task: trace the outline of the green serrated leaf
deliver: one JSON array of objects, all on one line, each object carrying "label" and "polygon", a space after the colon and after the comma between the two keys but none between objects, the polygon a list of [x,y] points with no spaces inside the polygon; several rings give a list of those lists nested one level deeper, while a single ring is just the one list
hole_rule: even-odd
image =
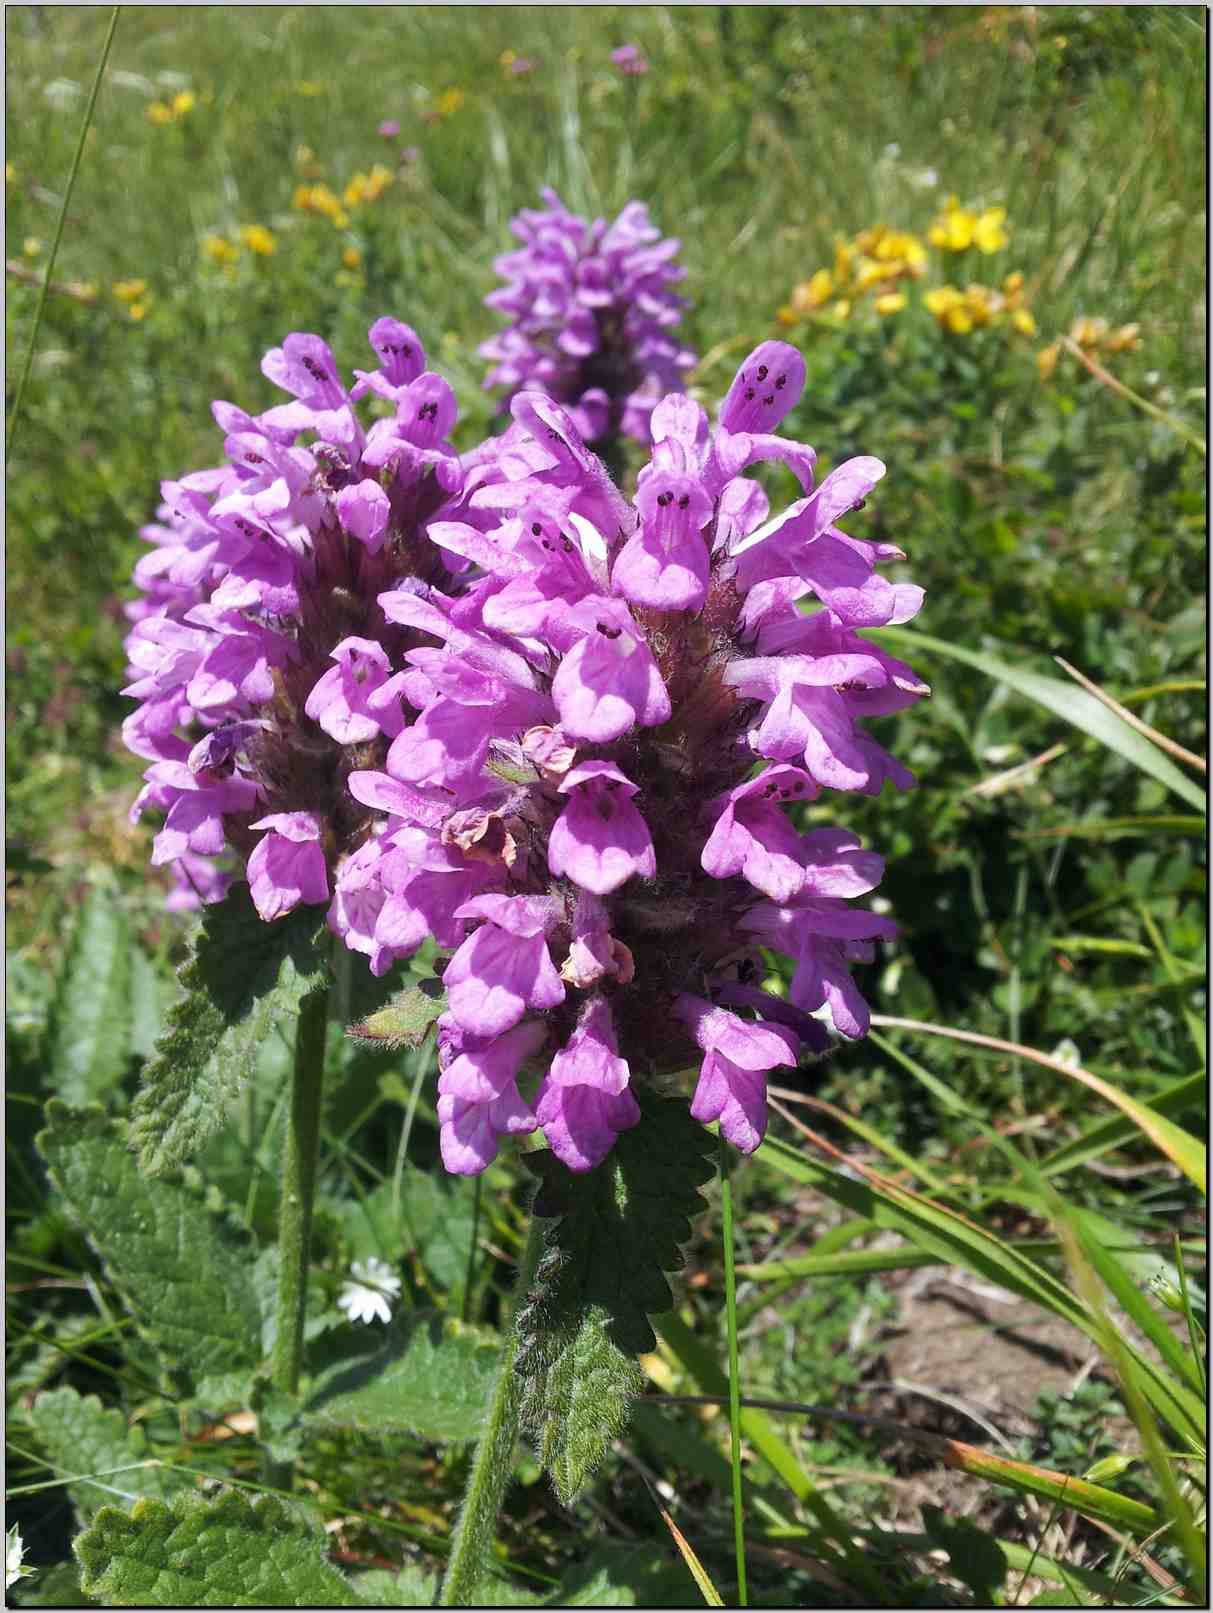
[{"label": "green serrated leaf", "polygon": [[66,964],[58,981],[48,1020],[48,1085],[65,1101],[80,1105],[100,1099],[120,1080],[126,1069],[131,1038],[130,937],[127,920],[110,891],[95,887],[89,894],[77,920]]},{"label": "green serrated leaf", "polygon": [[440,981],[436,978],[406,987],[386,1006],[348,1028],[347,1034],[363,1042],[390,1049],[418,1046],[424,1039],[433,1024],[446,1008],[446,996]]},{"label": "green serrated leaf", "polygon": [[347,1427],[384,1434],[408,1432],[432,1441],[472,1440],[479,1434],[499,1354],[499,1344],[483,1330],[444,1319],[428,1311],[402,1315],[384,1332],[367,1333],[366,1343],[324,1371],[302,1415],[307,1424]]},{"label": "green serrated leaf", "polygon": [[77,1111],[54,1099],[47,1106],[48,1127],[35,1139],[51,1178],[138,1321],[172,1366],[185,1367],[195,1379],[257,1365],[261,1356],[261,1321],[251,1276],[252,1252],[228,1229],[215,1225],[197,1196],[175,1180],[151,1180],[141,1174],[121,1126],[96,1107]]},{"label": "green serrated leaf", "polygon": [[162,1030],[164,985],[151,961],[143,950],[137,947],[131,951],[131,1021],[130,1050],[136,1056],[145,1060],[153,1056],[156,1042]]},{"label": "green serrated leaf", "polygon": [[304,997],[325,985],[327,948],[322,913],[315,907],[301,908],[270,925],[261,920],[251,902],[246,885],[240,884],[221,903],[207,907],[192,956],[178,974],[185,993],[168,1014],[168,1028],[158,1042],[133,1108],[132,1137],[145,1169],[157,1174],[185,1160],[222,1125],[226,1112],[253,1073],[260,1049],[275,1023],[295,1016]]},{"label": "green serrated leaf", "polygon": [[545,1150],[523,1157],[542,1179],[533,1214],[553,1223],[543,1229],[543,1248],[533,1284],[516,1319],[522,1424],[536,1438],[542,1460],[565,1504],[581,1488],[625,1423],[627,1406],[643,1381],[634,1357],[654,1349],[656,1339],[647,1317],[668,1311],[673,1299],[664,1274],[682,1268],[681,1248],[705,1204],[697,1188],[712,1176],[714,1141],[678,1101],[645,1099],[643,1124],[621,1134],[609,1158],[591,1172],[574,1174]]},{"label": "green serrated leaf", "polygon": [[191,1493],[174,1497],[170,1506],[156,1500],[140,1500],[129,1514],[106,1506],[73,1545],[82,1567],[83,1589],[108,1605],[188,1607],[299,1606],[359,1606],[359,1601],[348,1582],[324,1557],[324,1537],[299,1514],[268,1495],[251,1502],[242,1492],[231,1490],[211,1500]]},{"label": "green serrated leaf", "polygon": [[83,1397],[69,1386],[40,1394],[28,1414],[39,1444],[58,1477],[71,1477],[66,1489],[82,1515],[89,1518],[103,1504],[149,1496],[163,1498],[191,1485],[191,1481],[169,1469],[152,1464],[146,1436],[142,1428],[129,1426],[119,1409],[105,1409],[97,1396]]},{"label": "green serrated leaf", "polygon": [[416,1564],[405,1563],[397,1573],[387,1570],[371,1570],[355,1576],[352,1582],[359,1599],[366,1605],[396,1607],[430,1607],[434,1605],[439,1577],[434,1570],[424,1570]]}]

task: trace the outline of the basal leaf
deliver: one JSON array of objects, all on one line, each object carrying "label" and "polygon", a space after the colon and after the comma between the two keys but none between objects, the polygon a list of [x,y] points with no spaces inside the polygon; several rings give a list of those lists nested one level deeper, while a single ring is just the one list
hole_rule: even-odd
[{"label": "basal leaf", "polygon": [[430,1607],[434,1605],[438,1575],[413,1563],[405,1563],[398,1572],[379,1569],[356,1574],[352,1582],[359,1598],[364,1604],[397,1608],[408,1607]]},{"label": "basal leaf", "polygon": [[620,1135],[609,1158],[591,1172],[573,1174],[546,1150],[523,1157],[541,1178],[533,1213],[548,1224],[535,1279],[517,1317],[522,1423],[535,1438],[561,1499],[567,1501],[584,1483],[624,1424],[627,1404],[643,1382],[634,1357],[654,1349],[655,1337],[647,1316],[665,1312],[673,1302],[665,1274],[683,1266],[681,1250],[705,1204],[697,1188],[713,1174],[714,1140],[690,1117],[683,1102],[648,1099],[642,1124]]},{"label": "basal leaf", "polygon": [[58,1477],[72,1477],[66,1489],[82,1515],[88,1517],[105,1504],[151,1496],[162,1499],[183,1488],[193,1488],[189,1478],[151,1462],[146,1435],[141,1427],[129,1425],[119,1409],[105,1409],[97,1396],[83,1397],[68,1386],[40,1394],[28,1414],[39,1444]]},{"label": "basal leaf", "polygon": [[127,920],[111,892],[99,887],[91,890],[77,919],[66,964],[58,981],[48,1020],[48,1084],[58,1096],[70,1103],[82,1104],[98,1100],[116,1084],[125,1072],[131,1044],[131,942]]},{"label": "basal leaf", "polygon": [[252,905],[247,886],[240,884],[222,903],[207,907],[192,956],[179,973],[185,993],[168,1014],[168,1026],[146,1071],[133,1111],[132,1137],[145,1168],[156,1174],[187,1159],[222,1123],[227,1109],[252,1075],[260,1047],[277,1021],[295,1017],[303,998],[323,986],[327,978],[326,935],[318,908],[302,908],[270,925],[262,921]]},{"label": "basal leaf", "polygon": [[175,1496],[170,1506],[156,1500],[142,1500],[128,1513],[106,1506],[73,1545],[83,1570],[82,1588],[108,1605],[186,1607],[347,1607],[361,1605],[349,1583],[324,1557],[325,1537],[297,1513],[268,1495],[251,1502],[244,1493],[231,1489],[213,1500],[193,1493]]},{"label": "basal leaf", "polygon": [[374,1433],[412,1433],[427,1441],[470,1441],[478,1435],[499,1355],[498,1343],[484,1332],[428,1312],[406,1314],[384,1331],[366,1335],[367,1342],[324,1371],[302,1415],[307,1424],[347,1427]]},{"label": "basal leaf", "polygon": [[261,1319],[251,1277],[252,1251],[209,1217],[199,1197],[175,1180],[152,1180],[142,1174],[119,1123],[108,1120],[98,1107],[77,1111],[54,1099],[47,1107],[48,1126],[36,1139],[51,1178],[137,1320],[171,1364],[197,1378],[255,1366],[261,1358]]}]

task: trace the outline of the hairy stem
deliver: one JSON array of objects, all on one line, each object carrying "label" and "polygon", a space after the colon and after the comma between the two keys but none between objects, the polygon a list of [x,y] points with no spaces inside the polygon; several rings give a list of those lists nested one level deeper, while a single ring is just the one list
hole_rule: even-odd
[{"label": "hairy stem", "polygon": [[318,1161],[328,995],[323,989],[303,998],[297,1025],[279,1221],[279,1275],[277,1301],[277,1329],[272,1360],[273,1387],[292,1395],[298,1391],[301,1366],[311,1227]]},{"label": "hairy stem", "polygon": [[[517,1343],[516,1329],[512,1324],[503,1345],[501,1360],[486,1413],[483,1431],[476,1449],[438,1602],[439,1607],[471,1605],[487,1572],[492,1555],[497,1518],[513,1466],[513,1452],[518,1433],[520,1386],[513,1366]],[[542,1247],[542,1234],[536,1219],[532,1217],[514,1300],[515,1317],[529,1291]]]}]

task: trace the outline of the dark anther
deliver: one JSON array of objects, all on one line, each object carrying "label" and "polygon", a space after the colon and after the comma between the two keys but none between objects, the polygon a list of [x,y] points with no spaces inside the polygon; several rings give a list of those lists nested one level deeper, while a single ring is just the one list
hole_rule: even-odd
[{"label": "dark anther", "polygon": [[855,511],[860,511],[866,508],[866,500],[860,499],[851,507]]},{"label": "dark anther", "polygon": [[764,406],[769,407],[775,403],[774,395],[773,393],[767,396],[762,399]]},{"label": "dark anther", "polygon": [[686,510],[689,506],[689,495],[683,494],[678,501],[678,506],[680,510]]},{"label": "dark anther", "polygon": [[785,386],[787,378],[786,374],[782,374],[776,378],[775,384],[776,390],[781,389]]},{"label": "dark anther", "polygon": [[542,532],[542,527],[540,522],[533,522],[531,530],[533,535],[537,536],[541,536]]},{"label": "dark anther", "polygon": [[755,390],[752,388],[747,388],[744,394],[746,401],[752,401],[755,396]]},{"label": "dark anther", "polygon": [[658,495],[657,499],[657,503],[660,507],[664,507],[670,504],[673,499],[673,495],[669,490]]},{"label": "dark anther", "polygon": [[764,365],[758,366],[757,375],[759,382],[765,381],[768,373],[768,368]]},{"label": "dark anther", "polygon": [[610,640],[616,639],[621,635],[622,629],[616,627],[612,627],[598,622],[596,626],[599,633]]}]

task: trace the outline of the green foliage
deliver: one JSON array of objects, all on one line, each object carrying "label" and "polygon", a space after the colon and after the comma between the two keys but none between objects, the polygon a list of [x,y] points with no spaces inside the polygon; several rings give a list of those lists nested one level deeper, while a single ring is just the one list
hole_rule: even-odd
[{"label": "green foliage", "polygon": [[325,1560],[323,1535],[294,1510],[268,1495],[251,1502],[241,1491],[229,1490],[213,1500],[192,1494],[176,1496],[170,1506],[155,1500],[139,1501],[128,1515],[114,1507],[103,1507],[74,1547],[83,1568],[83,1590],[110,1605],[184,1607],[305,1606],[349,1607],[360,1605],[347,1580]]},{"label": "green foliage", "polygon": [[326,932],[315,908],[301,908],[272,925],[264,923],[254,909],[246,885],[240,884],[221,903],[208,907],[191,957],[179,973],[184,995],[170,1012],[168,1029],[158,1043],[133,1110],[132,1141],[138,1147],[144,1168],[156,1174],[184,1161],[222,1124],[228,1109],[252,1076],[258,1054],[275,1025],[295,1015],[304,997],[321,988],[326,980]]},{"label": "green foliage", "polygon": [[425,1440],[446,1441],[470,1440],[479,1433],[499,1353],[498,1343],[483,1331],[422,1311],[398,1318],[381,1336],[356,1336],[353,1346],[319,1376],[302,1415],[306,1425],[353,1428],[375,1434],[412,1433]]},{"label": "green foliage", "polygon": [[353,1257],[376,1255],[394,1260],[402,1253],[413,1252],[435,1290],[456,1297],[462,1292],[474,1227],[472,1193],[463,1181],[410,1168],[403,1174],[398,1195],[394,1182],[384,1182],[359,1201],[341,1200],[341,1220]]},{"label": "green foliage", "polygon": [[49,1084],[60,1098],[71,1104],[85,1104],[102,1098],[124,1075],[132,1047],[132,955],[130,934],[125,914],[109,889],[95,886],[86,897],[75,928],[65,967],[57,983],[48,1026]]},{"label": "green foliage", "polygon": [[188,1478],[160,1466],[151,1457],[145,1432],[138,1425],[128,1425],[121,1411],[105,1408],[96,1396],[82,1397],[70,1386],[42,1393],[31,1408],[30,1419],[39,1443],[57,1476],[69,1476],[68,1492],[83,1516],[87,1518],[116,1496],[132,1500],[149,1496],[163,1499],[193,1483]]},{"label": "green foliage", "polygon": [[99,1108],[75,1110],[54,1099],[47,1107],[48,1124],[37,1140],[51,1179],[117,1288],[125,1295],[135,1318],[162,1353],[165,1364],[197,1381],[208,1375],[255,1367],[261,1356],[261,1320],[251,1276],[249,1252],[230,1234],[211,1224],[197,1195],[175,1180],[150,1180],[139,1170],[120,1124],[106,1118]]},{"label": "green foliage", "polygon": [[573,1175],[546,1150],[526,1156],[526,1164],[542,1178],[532,1213],[544,1223],[541,1260],[516,1322],[519,1344],[515,1366],[522,1385],[522,1421],[539,1443],[541,1458],[565,1503],[581,1488],[625,1423],[627,1404],[640,1384],[634,1357],[653,1349],[655,1338],[647,1316],[668,1310],[672,1301],[665,1273],[682,1269],[682,1248],[705,1204],[697,1188],[713,1174],[712,1140],[677,1101],[649,1100],[639,1126],[621,1133],[610,1156],[593,1171]]}]

